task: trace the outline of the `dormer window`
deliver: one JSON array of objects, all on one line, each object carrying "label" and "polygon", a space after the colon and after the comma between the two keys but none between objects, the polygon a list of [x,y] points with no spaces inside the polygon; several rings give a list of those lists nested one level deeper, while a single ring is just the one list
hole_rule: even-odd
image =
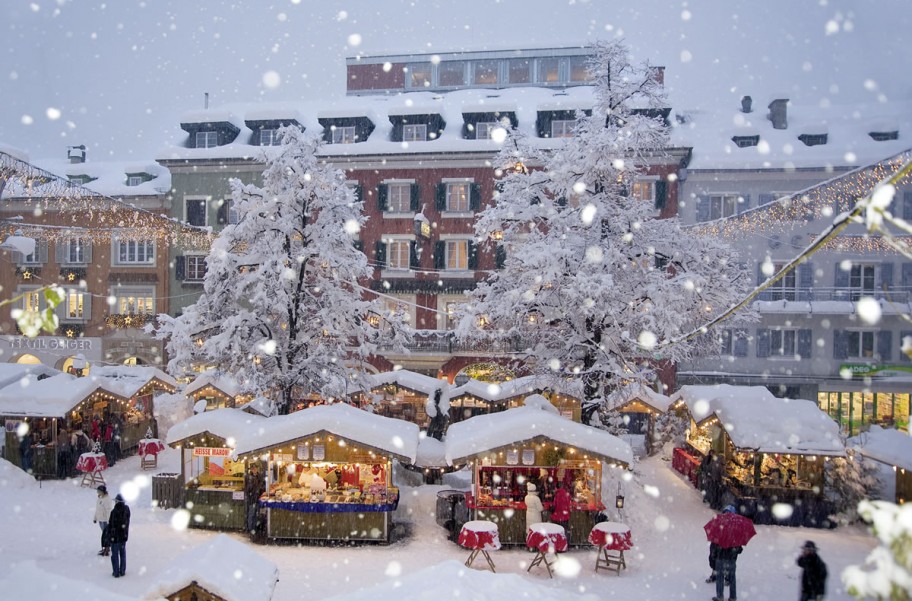
[{"label": "dormer window", "polygon": [[143,177],[138,175],[132,175],[127,177],[127,186],[131,187],[140,186],[143,182]]},{"label": "dormer window", "polygon": [[67,177],[72,184],[83,185],[90,181],[89,177],[85,175],[72,175]]},{"label": "dormer window", "polygon": [[440,114],[427,112],[420,114],[390,114],[389,119],[393,127],[390,136],[391,141],[406,142],[416,142],[434,140],[441,135],[446,125]]},{"label": "dormer window", "polygon": [[759,142],[759,135],[752,136],[733,136],[732,141],[740,148],[744,148],[757,146]]},{"label": "dormer window", "polygon": [[207,148],[216,147],[218,144],[218,136],[216,131],[201,131],[196,133],[195,140],[195,148]]},{"label": "dormer window", "polygon": [[330,115],[318,117],[318,121],[323,128],[323,139],[328,144],[348,144],[366,142],[376,126],[367,116],[344,116]]},{"label": "dormer window", "polygon": [[550,138],[567,138],[572,137],[575,120],[557,120],[551,122],[551,127]]},{"label": "dormer window", "polygon": [[828,138],[828,134],[803,134],[798,136],[799,141],[800,140],[807,146],[826,145]]},{"label": "dormer window", "polygon": [[427,124],[404,124],[403,126],[402,141],[407,142],[427,141]]},{"label": "dormer window", "polygon": [[898,130],[893,131],[875,131],[869,132],[869,136],[875,141],[883,141],[898,140]]},{"label": "dormer window", "polygon": [[259,146],[270,146],[279,144],[279,138],[277,129],[262,129],[259,133]]},{"label": "dormer window", "polygon": [[[537,114],[536,129],[539,137],[544,138],[566,138],[571,136],[576,123],[577,109],[571,108],[559,108],[548,110],[539,110]],[[591,115],[591,109],[580,109],[585,115]]]},{"label": "dormer window", "polygon": [[331,129],[331,144],[350,144],[356,142],[356,130],[354,126],[333,126]]},{"label": "dormer window", "polygon": [[476,139],[490,139],[493,131],[498,127],[500,127],[499,123],[495,122],[477,122],[474,127]]}]

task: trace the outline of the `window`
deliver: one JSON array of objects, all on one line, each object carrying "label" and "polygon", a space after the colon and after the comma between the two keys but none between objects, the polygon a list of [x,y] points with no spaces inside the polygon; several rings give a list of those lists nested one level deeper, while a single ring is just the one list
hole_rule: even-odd
[{"label": "window", "polygon": [[187,255],[185,258],[185,281],[201,281],[205,278],[207,267],[205,256],[199,255]]},{"label": "window", "polygon": [[856,301],[864,295],[871,295],[875,289],[875,265],[853,265],[850,271],[849,278],[850,296],[851,300]]},{"label": "window", "polygon": [[465,79],[466,63],[463,61],[446,61],[440,63],[438,67],[438,83],[440,87],[455,86],[460,86],[465,85]]},{"label": "window", "polygon": [[205,226],[207,223],[207,200],[204,198],[187,198],[185,201],[186,213],[185,220],[189,225],[198,226]]},{"label": "window", "polygon": [[752,136],[733,136],[732,141],[740,148],[745,148],[757,146],[759,143],[759,135]]},{"label": "window", "polygon": [[154,293],[154,289],[150,288],[128,288],[124,287],[115,289],[113,293],[115,300],[113,307],[114,311],[119,314],[151,314],[155,312]]},{"label": "window", "polygon": [[270,146],[279,144],[279,138],[277,129],[261,129],[259,133],[259,145],[264,146]]},{"label": "window", "polygon": [[238,210],[234,201],[230,200],[223,201],[228,203],[228,212],[227,210],[228,218],[228,224],[237,224],[239,221],[239,214]]},{"label": "window", "polygon": [[711,195],[708,197],[709,205],[709,220],[713,220],[732,216],[737,213],[737,207],[738,199],[737,195]]},{"label": "window", "polygon": [[355,143],[356,139],[355,126],[331,126],[332,136],[331,144],[348,144]]},{"label": "window", "polygon": [[796,353],[796,347],[797,331],[792,329],[774,329],[770,331],[770,356],[776,356],[793,357]]},{"label": "window", "polygon": [[143,182],[142,176],[132,175],[128,177],[127,182],[127,186],[132,187],[141,185]]},{"label": "window", "polygon": [[450,331],[455,330],[457,323],[457,313],[462,303],[455,301],[447,301],[444,306],[445,318],[445,330]]},{"label": "window", "polygon": [[848,357],[853,358],[870,358],[874,356],[875,340],[875,331],[847,331],[848,347]]},{"label": "window", "polygon": [[551,138],[567,138],[572,137],[575,124],[575,120],[555,120],[551,122]]},{"label": "window", "polygon": [[655,182],[647,180],[638,180],[633,183],[630,192],[632,198],[646,202],[654,203],[655,197]]},{"label": "window", "polygon": [[70,290],[66,292],[65,300],[64,313],[65,319],[72,319],[81,320],[86,318],[85,309],[85,295],[83,292],[76,290]]},{"label": "window", "polygon": [[387,256],[386,269],[393,270],[408,270],[410,266],[410,240],[390,240],[387,244]]},{"label": "window", "polygon": [[569,60],[569,81],[574,82],[585,82],[590,80],[590,76],[587,65],[588,59],[587,57],[571,57]]},{"label": "window", "polygon": [[499,79],[498,73],[499,61],[495,60],[479,60],[474,63],[474,76],[473,83],[479,85],[490,85],[497,84]]},{"label": "window", "polygon": [[196,133],[195,140],[195,148],[210,148],[218,145],[218,139],[217,132],[213,131],[202,131]]},{"label": "window", "polygon": [[397,183],[387,183],[387,211],[397,213],[403,213],[410,212],[411,208],[411,193],[412,183],[395,182]]},{"label": "window", "polygon": [[407,75],[406,79],[408,88],[419,88],[430,87],[432,84],[432,67],[430,63],[421,63],[417,64],[409,64],[407,67]]},{"label": "window", "polygon": [[463,271],[468,269],[468,241],[464,240],[450,240],[446,242],[446,257],[445,270],[458,270]]},{"label": "window", "polygon": [[43,264],[42,249],[42,244],[46,245],[46,241],[36,240],[35,250],[31,254],[24,256],[20,253],[16,253],[20,258],[19,263],[25,265]]},{"label": "window", "polygon": [[69,176],[69,181],[74,184],[81,185],[88,183],[89,179],[87,176],[77,175],[79,176]]},{"label": "window", "polygon": [[720,346],[720,354],[724,356],[733,356],[733,331],[729,329],[720,330],[718,339]]},{"label": "window", "polygon": [[22,293],[22,309],[28,312],[34,312],[41,311],[44,305],[42,293],[38,290],[27,290]]},{"label": "window", "polygon": [[[775,283],[767,289],[770,300],[777,301],[777,300],[794,301],[797,297],[797,270],[793,268]],[[774,274],[779,272],[783,268],[785,264],[777,262],[774,266]]]},{"label": "window", "polygon": [[63,241],[63,253],[62,257],[64,264],[86,264],[86,246],[91,243],[81,238],[71,238]]},{"label": "window", "polygon": [[448,183],[446,189],[446,210],[450,212],[466,212],[470,211],[470,203],[469,199],[470,193],[470,184],[467,182],[459,182],[455,183]]},{"label": "window", "polygon": [[496,122],[479,122],[474,125],[476,139],[491,139],[491,134],[500,124]]},{"label": "window", "polygon": [[155,260],[154,242],[150,240],[119,240],[115,243],[117,244],[116,261],[119,264],[153,264]]},{"label": "window", "polygon": [[404,142],[427,141],[427,124],[405,124],[403,127],[403,132],[402,139]]},{"label": "window", "polygon": [[540,83],[559,83],[559,59],[555,58],[546,58],[544,59],[538,59],[538,65],[536,81]]},{"label": "window", "polygon": [[508,62],[508,75],[509,83],[514,84],[522,84],[531,83],[531,59],[510,59]]}]

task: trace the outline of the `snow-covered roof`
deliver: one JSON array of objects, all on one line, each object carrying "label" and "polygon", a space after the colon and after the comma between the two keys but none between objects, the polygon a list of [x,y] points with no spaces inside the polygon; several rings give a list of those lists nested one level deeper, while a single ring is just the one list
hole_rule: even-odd
[{"label": "snow-covered roof", "polygon": [[[81,163],[71,163],[64,158],[59,159],[43,159],[31,162],[35,166],[57,175],[65,180],[73,176],[88,176],[92,181],[82,184],[85,188],[104,195],[116,198],[152,196],[164,198],[164,194],[171,189],[171,175],[169,170],[150,159],[144,162],[130,161],[101,161],[87,160]],[[127,186],[127,173],[131,174],[148,173],[153,178],[134,186]],[[10,189],[5,195],[16,194],[18,189]]]},{"label": "snow-covered roof", "polygon": [[608,432],[578,423],[537,407],[523,406],[496,413],[476,416],[452,425],[448,429],[445,442],[447,463],[451,465],[462,461],[471,456],[491,450],[534,438],[539,436],[595,454],[610,460],[630,465],[633,458],[630,445]]},{"label": "snow-covered roof", "polygon": [[[70,599],[81,599],[97,601],[136,601],[136,597],[111,591],[91,581],[66,577],[39,568],[33,559],[5,566],[4,574],[0,579],[0,588],[4,593],[4,597],[11,599],[28,599],[32,601],[59,601],[63,595]],[[164,600],[161,596],[147,598],[158,599]]]},{"label": "snow-covered roof", "polygon": [[672,396],[672,402],[683,401],[698,424],[715,416],[735,447],[741,449],[751,449],[757,452],[817,455],[845,455],[838,424],[812,401],[801,399],[788,399],[776,397],[765,388],[727,385],[711,386],[684,386]]},{"label": "snow-covered roof", "polygon": [[183,393],[188,396],[193,396],[193,394],[209,386],[217,389],[226,395],[233,398],[239,393],[239,387],[236,381],[231,377],[225,374],[221,374],[203,373],[185,387]]},{"label": "snow-covered roof", "polygon": [[91,368],[91,377],[98,379],[101,384],[109,389],[114,390],[123,396],[129,398],[138,393],[141,389],[150,384],[158,384],[155,388],[172,393],[177,388],[178,384],[176,380],[159,369],[151,366],[100,366]]},{"label": "snow-covered roof", "polygon": [[665,413],[668,409],[671,403],[670,397],[660,393],[642,384],[630,384],[614,391],[606,398],[606,406],[609,408],[615,408],[620,407],[632,401],[637,400],[647,405],[660,413]]},{"label": "snow-covered roof", "polygon": [[452,388],[449,398],[455,398],[466,394],[492,402],[497,402],[526,395],[538,393],[545,390],[553,390],[559,393],[576,398],[582,398],[582,389],[578,384],[561,380],[556,380],[534,375],[529,375],[498,383],[490,383],[471,379],[461,386]]},{"label": "snow-covered roof", "polygon": [[175,557],[155,579],[155,583],[142,598],[150,600],[168,596],[194,583],[206,590],[228,601],[270,601],[279,576],[276,564],[254,551],[251,546],[235,540],[224,534],[218,534],[210,540]]},{"label": "snow-covered roof", "polygon": [[437,390],[442,389],[445,391],[450,387],[447,381],[425,375],[407,370],[394,370],[396,371],[383,372],[375,374],[370,374],[367,379],[372,390],[373,389],[388,384],[395,384],[424,394],[431,395],[435,394]]},{"label": "snow-covered roof", "polygon": [[429,436],[422,436],[419,441],[417,457],[414,463],[415,466],[425,468],[441,468],[447,466],[445,450],[445,444],[441,441]]},{"label": "snow-covered roof", "polygon": [[101,393],[126,402],[128,398],[107,387],[90,377],[78,378],[69,374],[61,373],[41,380],[34,376],[28,376],[0,389],[0,415],[39,417],[61,417],[94,394]]},{"label": "snow-covered roof", "polygon": [[243,411],[265,417],[269,417],[277,414],[277,408],[274,400],[260,396],[253,399],[239,408]]},{"label": "snow-covered roof", "polygon": [[266,418],[234,408],[224,408],[211,411],[199,413],[171,427],[168,433],[166,441],[169,445],[175,445],[186,439],[206,433],[214,435],[236,443],[239,438],[253,430],[260,427]]},{"label": "snow-covered roof", "polygon": [[35,377],[42,376],[51,376],[60,374],[64,372],[42,364],[0,363],[0,389],[12,384],[29,376]]},{"label": "snow-covered roof", "polygon": [[340,437],[385,451],[414,463],[417,456],[419,433],[419,426],[402,420],[384,417],[358,409],[343,402],[312,407],[287,415],[268,418],[261,422],[258,429],[249,431],[237,438],[236,454],[240,455],[276,446],[324,431]]},{"label": "snow-covered roof", "polygon": [[903,469],[912,471],[912,437],[907,433],[894,429],[890,429],[872,425],[868,431],[852,440],[855,450],[866,457]]}]

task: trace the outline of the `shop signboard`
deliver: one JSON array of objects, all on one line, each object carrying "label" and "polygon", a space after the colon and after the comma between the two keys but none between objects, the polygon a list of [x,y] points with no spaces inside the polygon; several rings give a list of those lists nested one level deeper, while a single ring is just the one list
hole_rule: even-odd
[{"label": "shop signboard", "polygon": [[200,457],[228,457],[231,453],[231,449],[224,447],[217,448],[205,447],[195,447],[193,450],[193,455]]}]

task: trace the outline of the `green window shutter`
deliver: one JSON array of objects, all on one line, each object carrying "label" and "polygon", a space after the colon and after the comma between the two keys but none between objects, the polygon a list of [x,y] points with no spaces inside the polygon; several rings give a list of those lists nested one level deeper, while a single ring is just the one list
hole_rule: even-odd
[{"label": "green window shutter", "polygon": [[375,242],[375,260],[377,267],[383,268],[386,267],[386,244],[382,240]]},{"label": "green window shutter", "polygon": [[362,202],[363,198],[363,185],[357,183],[353,188],[355,198],[355,202]]},{"label": "green window shutter", "polygon": [[506,257],[507,255],[505,246],[501,245],[497,245],[495,249],[495,269],[503,269],[505,265]]},{"label": "green window shutter", "polygon": [[185,280],[185,256],[177,256],[175,259],[175,276],[176,280],[181,281]]},{"label": "green window shutter", "polygon": [[480,184],[472,183],[470,186],[470,211],[476,212],[480,210],[481,202],[481,195]]},{"label": "green window shutter", "polygon": [[657,181],[655,184],[655,210],[661,210],[666,207],[667,199],[667,182],[663,181]]},{"label": "green window shutter", "polygon": [[434,246],[434,270],[443,270],[445,266],[445,254],[446,246],[445,242],[437,241]]},{"label": "green window shutter", "polygon": [[359,239],[357,239],[353,241],[353,245],[356,250],[363,253],[364,248],[364,244],[363,240]]},{"label": "green window shutter", "polygon": [[478,267],[478,248],[474,241],[470,240],[467,243],[467,265],[469,270],[476,270]]},{"label": "green window shutter", "polygon": [[412,183],[410,191],[410,210],[417,213],[419,211],[420,203],[420,186],[416,183]]},{"label": "green window shutter", "polygon": [[410,269],[416,270],[420,268],[420,258],[418,252],[417,242],[413,240],[409,242],[410,258]]},{"label": "green window shutter", "polygon": [[446,199],[447,185],[444,183],[438,183],[436,187],[435,206],[438,211],[446,211]]},{"label": "green window shutter", "polygon": [[380,184],[378,187],[378,209],[381,211],[386,211],[388,208],[388,185],[384,184]]},{"label": "green window shutter", "polygon": [[87,264],[93,264],[93,244],[90,240],[86,239],[83,242],[83,247],[84,259]]}]

